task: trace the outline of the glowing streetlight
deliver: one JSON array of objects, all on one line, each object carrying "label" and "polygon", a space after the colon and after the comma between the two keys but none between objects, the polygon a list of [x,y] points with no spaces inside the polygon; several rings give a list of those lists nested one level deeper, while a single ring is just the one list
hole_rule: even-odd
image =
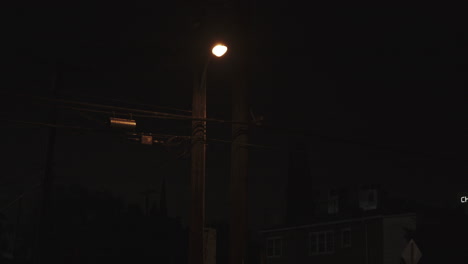
[{"label": "glowing streetlight", "polygon": [[227,47],[226,46],[221,44],[217,44],[217,45],[213,47],[212,52],[215,56],[219,57],[223,56],[226,52],[227,51]]}]

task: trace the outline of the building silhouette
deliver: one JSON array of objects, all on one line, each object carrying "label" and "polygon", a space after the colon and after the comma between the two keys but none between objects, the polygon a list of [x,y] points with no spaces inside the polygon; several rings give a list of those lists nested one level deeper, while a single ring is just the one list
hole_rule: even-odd
[{"label": "building silhouette", "polygon": [[[411,240],[415,241],[423,254],[418,264],[444,263],[449,255],[452,263],[464,263],[468,257],[468,253],[461,248],[468,248],[468,221],[465,204],[453,208],[437,206],[400,197],[397,192],[392,192],[377,181],[370,182],[371,177],[340,181],[327,179],[326,165],[317,150],[314,151],[298,142],[290,156],[287,191],[287,209],[282,222],[274,226],[266,226],[260,233],[259,259],[261,263],[355,263],[378,264],[403,264],[402,255],[403,251]],[[326,173],[316,174],[322,170]]]}]

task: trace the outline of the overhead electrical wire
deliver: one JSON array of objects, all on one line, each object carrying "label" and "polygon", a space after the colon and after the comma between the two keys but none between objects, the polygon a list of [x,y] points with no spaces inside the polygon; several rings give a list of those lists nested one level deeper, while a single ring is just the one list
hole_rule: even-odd
[{"label": "overhead electrical wire", "polygon": [[[92,107],[109,109],[113,111],[108,111],[69,106],[58,106],[61,108],[66,108],[77,111],[101,113],[108,115],[113,115],[128,116],[144,118],[170,119],[175,120],[206,121],[222,123],[241,124],[252,125],[254,122],[249,123],[207,118],[203,119],[193,118],[192,116],[172,114],[152,111],[128,108],[97,104],[50,98],[31,95],[16,95],[19,96],[25,96],[48,101],[53,101],[68,104],[75,104]],[[418,151],[413,151],[398,149],[394,147],[377,145],[367,142],[356,140],[339,138],[316,133],[306,130],[300,130],[282,127],[273,127],[263,124],[259,126],[259,125],[255,123],[257,127],[271,131],[276,130],[282,132],[287,132],[287,134],[298,134],[321,138],[330,141],[337,141],[352,144],[357,144],[375,149],[379,149],[394,152],[401,152],[419,154],[430,156],[433,156],[437,154]],[[145,113],[148,115],[138,114],[132,114],[135,113]],[[64,126],[60,126],[63,128],[68,128]],[[124,111],[122,112],[114,112],[117,111]],[[448,159],[445,156],[444,159]]]},{"label": "overhead electrical wire", "polygon": [[[459,160],[454,157],[442,156],[432,153],[399,149],[393,147],[383,146],[376,145],[368,142],[363,142],[355,140],[348,139],[344,139],[336,138],[319,134],[310,134],[309,132],[308,137],[313,136],[325,139],[329,141],[334,141],[343,142],[349,144],[357,144],[361,146],[369,147],[373,149],[385,151],[389,151],[395,153],[407,153],[412,154],[423,155],[427,157],[440,159],[447,160]],[[0,120],[11,122],[33,125],[42,126],[54,127],[59,128],[80,130],[84,130],[96,132],[107,133],[116,133],[110,130],[104,129],[88,128],[76,126],[53,124],[27,121],[15,120],[0,118]],[[240,144],[246,147],[254,147],[266,149],[277,150],[286,150],[290,152],[294,152],[294,150],[287,149],[286,147],[277,147],[261,145],[249,144]],[[157,137],[181,137],[191,137],[189,136],[185,136],[165,134],[152,134]],[[215,139],[207,138],[208,141],[228,143],[232,144],[236,144],[231,141],[227,140]],[[99,111],[108,114],[112,112]],[[141,133],[144,134],[150,134],[152,133]]]},{"label": "overhead electrical wire", "polygon": [[282,135],[299,136],[305,139],[309,139],[316,138],[323,140],[327,142],[337,142],[352,145],[356,145],[374,150],[377,150],[394,153],[403,153],[415,155],[422,156],[444,160],[457,160],[462,159],[453,156],[443,155],[433,152],[403,149],[403,145],[399,147],[387,145],[377,144],[359,139],[345,138],[331,135],[327,135],[316,130],[316,131],[309,129],[288,128],[284,126],[273,126],[266,124],[261,125],[256,128],[263,130],[272,131],[276,131]]},{"label": "overhead electrical wire", "polygon": [[0,213],[3,213],[9,208],[17,202],[27,194],[27,193],[32,191],[36,189],[42,185],[42,182],[32,186],[31,189],[27,190],[22,193],[9,203],[2,208],[0,209]]},{"label": "overhead electrical wire", "polygon": [[99,110],[83,108],[79,107],[65,106],[57,106],[60,108],[73,110],[77,111],[88,112],[98,113],[105,114],[111,116],[122,116],[133,117],[152,118],[161,119],[182,120],[187,120],[186,118],[174,117],[159,116],[145,115],[135,114],[131,113],[127,113],[111,111]]},{"label": "overhead electrical wire", "polygon": [[216,139],[211,138],[207,138],[207,141],[219,142],[231,144],[237,144],[244,147],[251,147],[267,149],[274,150],[285,150],[285,148],[271,146],[254,144],[246,143],[236,143],[232,141],[228,140]]},{"label": "overhead electrical wire", "polygon": [[[73,101],[71,100],[57,99],[40,96],[19,94],[15,94],[15,96],[22,96],[34,98],[41,100],[59,103],[81,105],[90,107],[108,109],[113,110],[110,112],[106,112],[106,111],[90,109],[74,107],[75,110],[79,110],[93,112],[109,114],[115,113],[115,111],[119,111],[123,112],[122,115],[127,115],[132,114],[132,116],[136,116],[144,118],[171,119],[178,120],[201,121],[221,123],[235,124],[239,124],[252,125],[253,123],[238,121],[233,121],[211,118],[195,118],[189,115],[183,115],[167,113],[160,112],[156,111],[136,109],[132,108],[121,107],[92,103]],[[133,113],[143,113],[149,115],[139,115]],[[63,106],[59,106],[57,107],[67,108]]]},{"label": "overhead electrical wire", "polygon": [[138,102],[129,101],[127,100],[123,100],[111,98],[105,98],[96,96],[82,95],[77,95],[80,97],[85,97],[95,99],[104,100],[112,102],[124,103],[126,104],[137,105],[146,107],[157,108],[165,110],[176,111],[189,113],[193,113],[192,112],[191,110],[180,109],[171,107],[162,106],[158,106],[150,104],[146,104]]},{"label": "overhead electrical wire", "polygon": [[[117,133],[110,130],[104,129],[88,128],[76,126],[63,125],[57,124],[53,124],[40,122],[36,122],[16,120],[8,119],[4,118],[0,118],[0,120],[7,122],[11,122],[31,125],[49,127],[61,128],[65,129],[84,130],[93,132],[110,133]],[[130,135],[150,135],[155,137],[164,138],[183,138],[187,139],[194,138],[191,136],[185,136],[168,134],[164,134],[148,132],[127,132],[123,134]],[[281,150],[282,148],[275,147],[271,146],[252,144],[248,144],[236,143],[232,141],[219,139],[207,138],[206,143],[209,141],[225,143],[234,144],[238,144],[242,146],[249,147],[255,147],[269,149],[274,149]]]},{"label": "overhead electrical wire", "polygon": [[46,123],[40,122],[29,121],[15,120],[3,118],[0,118],[0,120],[7,122],[19,123],[23,124],[39,126],[51,127],[58,128],[74,129],[83,130],[94,131],[98,129],[80,127],[76,126],[63,125]]},{"label": "overhead electrical wire", "polygon": [[[73,126],[57,124],[53,124],[41,122],[28,121],[16,120],[4,118],[0,118],[1,121],[17,123],[30,125],[48,127],[61,128],[66,129],[79,130],[83,130],[93,132],[99,132],[113,134],[117,133],[117,131],[114,131],[110,129],[104,129],[90,128],[77,126]],[[162,137],[186,137],[184,136],[172,135],[166,134],[162,134],[142,133],[145,134],[151,134],[155,136]],[[127,134],[129,133],[131,132],[127,132]],[[140,132],[136,132],[134,133],[138,133]]]},{"label": "overhead electrical wire", "polygon": [[[112,98],[107,98],[95,96],[83,95],[79,95],[68,93],[66,93],[67,96],[82,97],[84,97],[92,99],[96,99],[110,102],[123,103],[129,105],[135,105],[147,107],[152,108],[156,108],[173,111],[183,112],[188,113],[192,113],[192,111],[188,110],[171,107],[152,105],[154,104],[145,104],[140,102],[130,101]],[[29,94],[17,94],[9,92],[1,91],[2,95],[14,96],[19,97],[29,97],[34,98],[34,97],[42,99],[48,98],[46,97],[37,95]]]}]

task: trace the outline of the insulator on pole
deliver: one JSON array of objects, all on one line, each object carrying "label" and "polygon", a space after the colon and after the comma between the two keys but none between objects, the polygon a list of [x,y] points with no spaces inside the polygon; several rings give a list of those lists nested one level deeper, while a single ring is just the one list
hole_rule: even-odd
[{"label": "insulator on pole", "polygon": [[135,129],[136,125],[136,121],[131,119],[124,119],[120,118],[110,117],[110,127],[115,128],[128,130],[132,130]]}]

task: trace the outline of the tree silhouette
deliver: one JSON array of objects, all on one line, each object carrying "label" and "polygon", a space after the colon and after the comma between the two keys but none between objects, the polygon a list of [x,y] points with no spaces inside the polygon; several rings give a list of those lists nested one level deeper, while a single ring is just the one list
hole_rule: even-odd
[{"label": "tree silhouette", "polygon": [[161,214],[145,215],[141,207],[136,204],[129,204],[126,208],[122,199],[109,192],[89,190],[79,186],[61,186],[55,191],[54,208],[54,225],[53,232],[50,236],[48,248],[54,250],[48,253],[48,263],[93,263],[101,262],[126,263],[154,261],[162,261],[168,263],[180,263],[185,259],[177,254],[186,242],[185,234],[179,222]]}]

